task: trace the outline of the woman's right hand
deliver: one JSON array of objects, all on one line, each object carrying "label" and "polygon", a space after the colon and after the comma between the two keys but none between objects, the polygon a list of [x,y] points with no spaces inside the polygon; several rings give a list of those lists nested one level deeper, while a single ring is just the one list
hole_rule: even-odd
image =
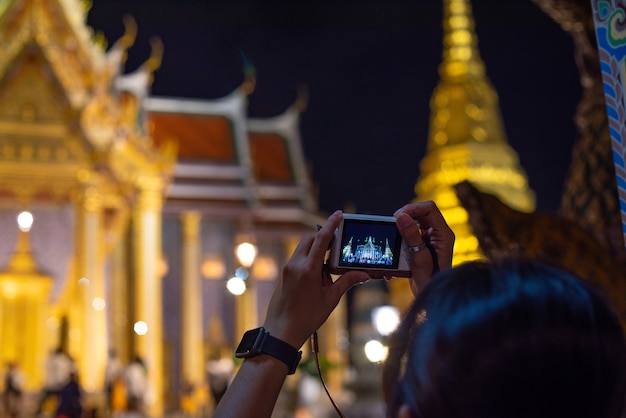
[{"label": "woman's right hand", "polygon": [[354,270],[344,273],[333,282],[328,272],[323,269],[325,254],[329,247],[335,231],[343,219],[342,211],[336,211],[328,219],[325,225],[317,232],[304,237],[300,242],[289,260],[283,268],[281,276],[274,291],[268,308],[264,326],[271,334],[297,348],[301,347],[306,340],[323,324],[339,302],[341,298],[353,285],[369,280],[369,276],[363,271]]},{"label": "woman's right hand", "polygon": [[[407,204],[394,213],[399,231],[408,247],[418,247],[426,243],[432,247],[436,253],[438,264],[438,271],[451,267],[455,235],[448,225],[439,209],[433,201],[427,201]],[[416,252],[412,252],[411,257],[412,272],[411,289],[416,296],[418,291],[425,286],[435,270],[433,263],[433,258],[428,248]]]}]

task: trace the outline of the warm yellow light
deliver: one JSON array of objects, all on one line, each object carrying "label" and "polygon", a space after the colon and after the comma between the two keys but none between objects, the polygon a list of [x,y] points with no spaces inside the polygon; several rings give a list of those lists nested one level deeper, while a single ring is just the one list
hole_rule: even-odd
[{"label": "warm yellow light", "polygon": [[106,303],[104,299],[100,297],[96,297],[92,302],[92,307],[97,311],[103,311],[105,308],[106,307]]},{"label": "warm yellow light", "polygon": [[234,295],[239,295],[243,294],[246,290],[246,286],[245,281],[240,278],[236,277],[231,277],[227,282],[227,289]]},{"label": "warm yellow light", "polygon": [[55,317],[49,317],[46,322],[47,329],[54,330],[58,329],[59,325],[59,320]]},{"label": "warm yellow light", "polygon": [[370,340],[365,344],[364,348],[365,354],[368,360],[373,363],[378,363],[383,361],[387,358],[388,352],[388,347],[384,346],[380,341],[376,340]]},{"label": "warm yellow light", "polygon": [[160,257],[157,263],[157,277],[162,278],[168,273],[169,267],[168,261],[163,257],[164,256]]},{"label": "warm yellow light", "polygon": [[148,324],[143,321],[137,321],[134,325],[133,329],[136,334],[139,335],[143,335],[147,334],[148,330]]},{"label": "warm yellow light", "polygon": [[2,289],[2,291],[4,295],[7,299],[14,299],[17,295],[17,286],[12,282],[8,282],[10,283],[5,283]]},{"label": "warm yellow light", "polygon": [[207,255],[204,260],[201,267],[201,271],[204,278],[212,280],[216,280],[221,279],[224,277],[226,271],[225,266],[222,259],[217,255]]},{"label": "warm yellow light", "polygon": [[33,215],[29,212],[27,211],[23,211],[17,216],[17,220],[18,226],[21,231],[27,232],[31,229],[34,219]]},{"label": "warm yellow light", "polygon": [[396,329],[400,322],[400,316],[399,312],[397,308],[392,306],[380,306],[372,309],[372,322],[377,332],[383,336],[389,335]]},{"label": "warm yellow light", "polygon": [[245,242],[238,245],[236,249],[236,254],[239,261],[244,267],[250,267],[254,262],[256,255],[256,248],[252,243]]},{"label": "warm yellow light", "polygon": [[254,264],[252,271],[252,277],[256,280],[264,280],[268,281],[277,279],[278,275],[278,267],[276,262],[273,258],[267,257],[258,257]]}]

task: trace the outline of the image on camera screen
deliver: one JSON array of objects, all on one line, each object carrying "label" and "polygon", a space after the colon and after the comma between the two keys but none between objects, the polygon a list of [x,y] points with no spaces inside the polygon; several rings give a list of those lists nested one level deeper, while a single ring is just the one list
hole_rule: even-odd
[{"label": "image on camera screen", "polygon": [[356,267],[384,269],[397,269],[399,260],[397,256],[400,252],[401,241],[395,222],[350,220],[345,219],[344,222],[341,244],[341,252],[338,265],[344,267]]}]

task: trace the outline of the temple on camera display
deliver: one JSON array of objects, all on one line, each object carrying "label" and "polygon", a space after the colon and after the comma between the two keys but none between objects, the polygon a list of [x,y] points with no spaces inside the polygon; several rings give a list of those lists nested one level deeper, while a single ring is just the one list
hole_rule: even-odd
[{"label": "temple on camera display", "polygon": [[358,239],[353,243],[354,237],[350,237],[349,242],[342,248],[342,257],[341,262],[351,264],[385,265],[393,265],[393,252],[387,239],[385,241],[385,247],[376,243],[376,237],[368,236],[363,240]]}]

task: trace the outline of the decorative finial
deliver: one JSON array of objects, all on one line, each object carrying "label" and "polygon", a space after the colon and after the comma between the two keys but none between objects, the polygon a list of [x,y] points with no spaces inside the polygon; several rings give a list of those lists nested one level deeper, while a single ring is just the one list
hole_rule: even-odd
[{"label": "decorative finial", "polygon": [[444,40],[443,61],[440,67],[440,74],[442,78],[456,77],[463,75],[468,75],[483,76],[485,73],[484,65],[480,57],[478,49],[478,41],[475,32],[475,27],[470,0],[444,0],[443,5],[443,17]]},{"label": "decorative finial", "polygon": [[243,66],[244,74],[245,79],[240,88],[246,95],[250,95],[254,91],[256,84],[256,69],[254,65],[244,52],[240,50],[243,62]]},{"label": "decorative finial", "polygon": [[164,49],[162,41],[159,37],[153,37],[151,40],[151,54],[148,60],[143,65],[152,72],[159,68],[162,62],[163,53]]},{"label": "decorative finial", "polygon": [[124,26],[125,30],[123,36],[119,40],[120,44],[126,49],[130,48],[134,43],[136,39],[137,31],[137,25],[136,21],[132,15],[127,14],[123,18]]},{"label": "decorative finial", "polygon": [[308,105],[309,99],[309,91],[308,86],[304,84],[300,84],[298,88],[297,98],[295,104],[295,108],[301,113],[305,111]]}]

